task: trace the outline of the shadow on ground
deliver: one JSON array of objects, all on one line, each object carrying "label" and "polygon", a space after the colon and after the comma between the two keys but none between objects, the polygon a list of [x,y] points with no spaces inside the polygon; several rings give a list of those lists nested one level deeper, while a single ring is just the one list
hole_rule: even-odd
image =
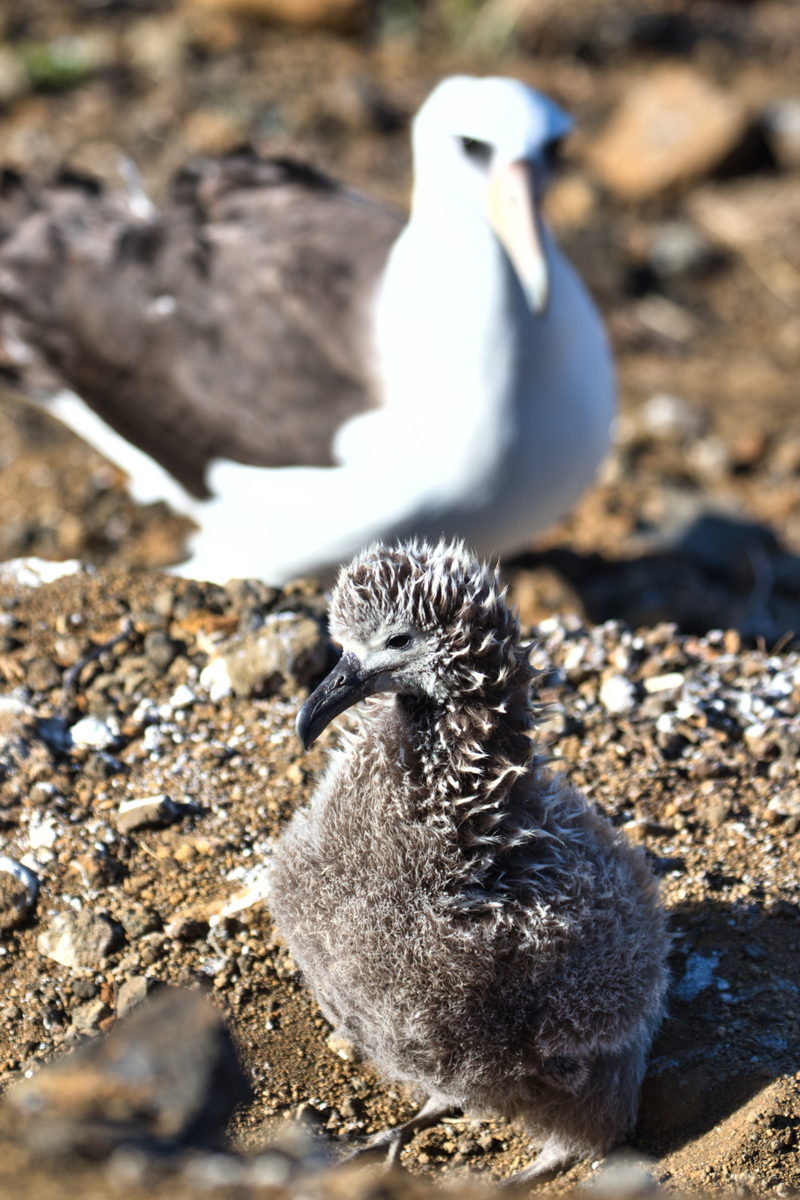
[{"label": "shadow on ground", "polygon": [[800,557],[782,549],[772,531],[762,525],[713,513],[699,516],[672,545],[627,558],[612,559],[596,554],[581,554],[562,546],[522,555],[506,562],[505,568],[525,620],[533,621],[537,609],[580,607],[593,624],[619,618],[634,629],[664,621],[674,622],[683,632],[701,634],[712,628],[735,629],[749,642],[763,638],[768,647],[783,638],[786,646],[800,630]]},{"label": "shadow on ground", "polygon": [[654,1044],[642,1094],[641,1116],[634,1140],[636,1148],[660,1159],[709,1133],[779,1077],[795,1073],[800,1065],[797,1036],[793,1031],[800,974],[800,956],[797,952],[798,916],[792,905],[774,905],[765,911],[759,903],[702,900],[673,910],[671,924],[675,939],[671,958],[672,978],[666,1018]]}]

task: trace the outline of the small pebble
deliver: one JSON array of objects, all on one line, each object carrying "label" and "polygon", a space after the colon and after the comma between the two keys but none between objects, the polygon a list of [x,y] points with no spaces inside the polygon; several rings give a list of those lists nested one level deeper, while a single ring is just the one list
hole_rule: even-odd
[{"label": "small pebble", "polygon": [[101,999],[95,999],[78,1006],[72,1010],[72,1022],[75,1028],[82,1032],[90,1032],[98,1029],[102,1020],[111,1015],[110,1007]]},{"label": "small pebble", "polygon": [[354,1046],[346,1039],[334,1033],[329,1036],[326,1043],[330,1051],[345,1061],[350,1062],[358,1062],[359,1058],[358,1054]]},{"label": "small pebble", "polygon": [[140,975],[131,975],[119,988],[116,1013],[119,1018],[123,1017],[134,1008],[145,1000],[150,991],[151,981]]},{"label": "small pebble", "polygon": [[120,803],[116,819],[117,829],[125,835],[140,829],[150,827],[164,827],[173,823],[181,818],[183,806],[176,804],[166,793],[153,796],[138,798]]}]

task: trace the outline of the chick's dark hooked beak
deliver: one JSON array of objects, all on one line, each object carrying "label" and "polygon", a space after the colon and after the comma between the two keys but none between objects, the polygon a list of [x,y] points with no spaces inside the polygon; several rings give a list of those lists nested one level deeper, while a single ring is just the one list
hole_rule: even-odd
[{"label": "chick's dark hooked beak", "polygon": [[348,708],[380,689],[383,672],[366,672],[360,660],[351,650],[343,654],[337,665],[309,697],[299,711],[296,720],[296,733],[301,746],[307,751],[333,719]]}]

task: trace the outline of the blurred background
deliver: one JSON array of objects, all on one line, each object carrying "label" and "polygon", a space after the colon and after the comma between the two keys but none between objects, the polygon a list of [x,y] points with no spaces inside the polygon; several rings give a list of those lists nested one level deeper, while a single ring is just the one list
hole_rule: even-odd
[{"label": "blurred background", "polygon": [[[292,155],[399,209],[407,210],[410,182],[409,119],[437,80],[455,71],[514,75],[555,96],[577,119],[546,204],[547,218],[605,314],[618,362],[621,396],[616,448],[578,509],[506,568],[525,621],[575,609],[594,622],[620,617],[635,627],[673,621],[687,631],[729,628],[751,643],[790,645],[800,631],[800,8],[794,0],[124,0],[2,0],[0,12],[0,165],[39,184],[67,171],[119,189],[119,153],[133,159],[155,204],[165,197],[172,175],[193,157],[219,155],[248,143],[262,154]],[[56,385],[13,334],[12,323],[0,344],[0,560],[31,554],[111,565],[161,566],[179,559],[188,524],[162,504],[138,506],[127,496],[124,477],[34,403]]]}]

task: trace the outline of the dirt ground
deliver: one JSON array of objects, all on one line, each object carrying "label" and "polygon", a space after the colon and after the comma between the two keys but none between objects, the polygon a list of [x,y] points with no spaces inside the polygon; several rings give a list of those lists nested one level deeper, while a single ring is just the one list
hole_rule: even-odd
[{"label": "dirt ground", "polygon": [[[800,877],[800,803],[796,769],[800,732],[800,422],[800,293],[779,284],[800,266],[800,232],[791,187],[798,174],[777,162],[759,117],[773,101],[800,96],[800,16],[790,3],[579,4],[495,54],[462,38],[468,5],[383,5],[381,19],[360,35],[289,31],[235,18],[221,7],[7,1],[0,8],[9,47],[31,49],[76,36],[90,66],[58,84],[44,68],[0,111],[0,161],[41,178],[65,165],[115,183],[118,150],[134,157],[156,202],[172,172],[194,153],[220,153],[247,139],[265,153],[292,151],[373,195],[406,207],[410,167],[407,119],[437,79],[455,70],[503,70],[553,93],[579,121],[550,201],[551,222],[604,310],[618,358],[622,410],[615,451],[575,512],[506,568],[525,623],[540,641],[547,744],[596,803],[652,853],[675,934],[671,1011],[654,1049],[633,1149],[665,1188],[787,1194],[800,1189]],[[42,882],[38,902],[25,922],[0,935],[0,1083],[6,1089],[75,1042],[112,1026],[118,989],[131,977],[204,986],[228,1015],[257,1099],[234,1121],[234,1145],[252,1153],[299,1112],[339,1144],[411,1114],[416,1100],[337,1047],[259,902],[221,917],[224,901],[257,881],[272,840],[313,785],[332,732],[303,757],[293,735],[293,718],[310,681],[289,677],[272,694],[213,697],[200,676],[226,639],[284,611],[324,621],[324,596],[309,583],[279,594],[182,582],[156,570],[178,560],[187,524],[162,505],[135,506],[120,472],[56,423],[39,404],[48,380],[26,387],[11,353],[0,398],[0,561],[25,555],[81,560],[89,569],[37,587],[0,575],[0,853],[29,863]],[[616,199],[586,168],[588,148],[626,88],[664,62],[691,62],[755,113],[748,136],[724,167],[642,201]],[[524,1132],[501,1123],[456,1118],[414,1139],[402,1160],[413,1173],[443,1180],[504,1177],[531,1159]],[[671,224],[688,221],[699,232],[702,204],[766,182],[784,207],[744,250],[700,237],[689,259],[656,252]],[[54,914],[69,907],[107,915],[117,939],[96,969],[70,969],[41,955],[37,941]],[[169,827],[119,831],[119,802],[164,793],[183,806]],[[70,744],[64,733],[85,716],[96,716],[108,735],[105,744]],[[545,1187],[561,1193],[603,1171],[586,1162]],[[129,633],[70,680],[67,673],[90,649],[124,630]],[[628,681],[630,705],[619,709],[603,690],[611,678]],[[13,1195],[23,1186],[11,1163],[0,1183]]]},{"label": "dirt ground", "polygon": [[[205,987],[228,1015],[257,1099],[234,1123],[235,1144],[253,1152],[300,1111],[339,1143],[410,1115],[415,1100],[336,1044],[259,902],[225,917],[224,902],[257,885],[273,839],[312,785],[333,733],[304,757],[294,739],[293,719],[303,693],[291,679],[265,698],[210,696],[204,669],[232,632],[276,611],[316,619],[325,599],[310,587],[258,596],[180,581],[152,573],[102,569],[28,589],[7,579],[0,589],[6,624],[2,850],[37,873],[42,889],[32,917],[5,935],[0,958],[4,1007],[0,1016],[0,1080],[8,1087],[74,1042],[113,1025],[116,995],[131,978]],[[800,1181],[795,1135],[800,1119],[800,912],[796,714],[800,713],[800,657],[740,650],[735,634],[681,637],[667,624],[634,638],[616,623],[588,629],[571,617],[546,621],[536,630],[546,712],[542,738],[598,806],[650,850],[675,932],[671,1012],[654,1048],[635,1147],[656,1177],[673,1187],[794,1188]],[[416,1138],[403,1157],[410,1170],[439,1177],[503,1177],[529,1160],[525,1132],[502,1123],[455,1118]],[[115,940],[94,968],[70,969],[42,955],[40,937],[56,914],[69,908],[100,914],[114,926]],[[122,830],[120,803],[167,793],[179,807],[170,827]],[[121,629],[127,617],[131,631],[68,681],[68,667]],[[598,1169],[584,1162],[549,1187],[563,1192]],[[624,711],[606,691],[610,679],[632,681]]]}]

